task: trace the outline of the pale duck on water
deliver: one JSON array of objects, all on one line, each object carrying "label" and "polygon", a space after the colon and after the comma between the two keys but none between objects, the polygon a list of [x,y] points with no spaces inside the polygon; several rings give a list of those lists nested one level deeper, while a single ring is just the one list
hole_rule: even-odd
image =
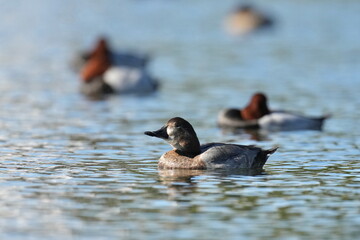
[{"label": "pale duck on water", "polygon": [[147,135],[163,139],[169,143],[174,149],[162,155],[158,163],[158,167],[161,169],[244,169],[262,169],[269,156],[277,150],[277,148],[266,150],[253,146],[219,143],[209,143],[200,145],[198,138],[191,124],[183,118],[176,117],[169,120],[168,121],[165,126],[156,131],[148,131],[144,133]]},{"label": "pale duck on water", "polygon": [[237,7],[226,17],[225,24],[225,28],[228,33],[232,35],[242,36],[259,30],[268,28],[272,26],[274,22],[272,18],[261,12],[250,5],[246,4],[247,5],[241,5]]}]

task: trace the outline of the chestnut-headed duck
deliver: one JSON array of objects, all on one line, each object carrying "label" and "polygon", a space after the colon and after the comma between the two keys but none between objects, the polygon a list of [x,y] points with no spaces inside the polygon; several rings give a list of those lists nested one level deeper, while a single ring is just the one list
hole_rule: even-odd
[{"label": "chestnut-headed duck", "polygon": [[198,138],[191,124],[183,118],[177,117],[168,120],[165,126],[156,131],[148,131],[144,133],[147,135],[163,139],[169,143],[174,149],[162,155],[157,166],[161,169],[246,169],[262,169],[269,156],[277,150],[277,148],[266,150],[253,146],[219,143],[209,143],[200,145]]},{"label": "chestnut-headed duck", "polygon": [[81,52],[77,54],[74,58],[71,63],[72,68],[76,72],[80,71],[89,59],[100,51],[105,51],[109,54],[111,61],[113,65],[137,68],[145,68],[148,64],[151,57],[147,54],[143,54],[138,52],[121,50],[123,51],[116,51],[112,49],[107,38],[103,37],[99,37],[97,41],[93,48],[93,49]]},{"label": "chestnut-headed duck", "polygon": [[254,129],[262,129],[270,131],[280,131],[303,130],[321,130],[325,119],[327,119],[330,115],[326,115],[318,117],[308,117],[297,113],[279,110],[275,111],[269,110],[267,103],[267,97],[262,93],[255,93],[252,97],[248,105],[242,109],[225,109],[221,111],[218,116],[218,125],[221,127]]},{"label": "chestnut-headed duck", "polygon": [[255,9],[249,5],[242,5],[233,10],[226,19],[225,22],[225,28],[227,32],[233,35],[244,35],[257,30],[267,28],[273,25],[273,20],[268,16]]},{"label": "chestnut-headed duck", "polygon": [[132,93],[143,94],[153,92],[158,88],[158,81],[150,75],[145,67],[122,66],[113,61],[110,51],[108,49],[105,41],[101,40],[95,50],[90,56],[88,60],[83,67],[80,74],[82,79],[81,92],[87,96],[95,98],[103,96],[104,94],[117,93],[121,94]]}]

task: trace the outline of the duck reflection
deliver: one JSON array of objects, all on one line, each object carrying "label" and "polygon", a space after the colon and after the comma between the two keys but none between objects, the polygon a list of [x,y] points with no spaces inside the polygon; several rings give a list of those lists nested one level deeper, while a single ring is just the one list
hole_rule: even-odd
[{"label": "duck reflection", "polygon": [[159,179],[161,183],[167,186],[169,199],[174,200],[181,202],[187,202],[187,200],[183,197],[189,194],[194,193],[197,187],[195,176],[199,176],[204,174],[205,170],[200,170],[178,169],[159,169]]},{"label": "duck reflection", "polygon": [[168,191],[169,199],[174,200],[178,202],[186,202],[191,201],[185,197],[190,194],[195,193],[198,187],[198,177],[204,177],[208,176],[222,178],[218,180],[228,177],[232,177],[253,176],[264,175],[265,171],[262,169],[224,169],[213,171],[215,170],[199,170],[177,169],[158,169],[159,177],[159,181],[163,184],[168,187]]}]

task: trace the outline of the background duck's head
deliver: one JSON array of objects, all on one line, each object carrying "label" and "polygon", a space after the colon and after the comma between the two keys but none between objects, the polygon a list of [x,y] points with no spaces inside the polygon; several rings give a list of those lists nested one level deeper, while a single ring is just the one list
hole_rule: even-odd
[{"label": "background duck's head", "polygon": [[244,120],[249,120],[258,119],[264,116],[265,115],[270,113],[270,111],[267,105],[267,97],[262,93],[257,93],[252,96],[252,97],[249,104],[241,111],[241,115]]},{"label": "background duck's head", "polygon": [[84,66],[81,71],[81,78],[86,82],[88,82],[97,77],[102,75],[111,65],[111,60],[110,51],[107,42],[105,38],[100,38],[94,50],[90,55],[88,60]]}]

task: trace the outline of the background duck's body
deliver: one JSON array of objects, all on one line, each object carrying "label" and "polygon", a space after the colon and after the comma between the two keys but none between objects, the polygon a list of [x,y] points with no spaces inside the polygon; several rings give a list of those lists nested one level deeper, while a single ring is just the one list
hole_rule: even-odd
[{"label": "background duck's body", "polygon": [[266,96],[262,93],[255,93],[252,97],[248,105],[242,109],[236,109],[234,108],[221,110],[218,115],[218,125],[221,127],[250,129],[260,129],[270,131],[312,130],[321,130],[324,122],[330,115],[326,115],[318,117],[310,117],[289,111],[284,111],[280,110],[274,111],[268,109]]}]

